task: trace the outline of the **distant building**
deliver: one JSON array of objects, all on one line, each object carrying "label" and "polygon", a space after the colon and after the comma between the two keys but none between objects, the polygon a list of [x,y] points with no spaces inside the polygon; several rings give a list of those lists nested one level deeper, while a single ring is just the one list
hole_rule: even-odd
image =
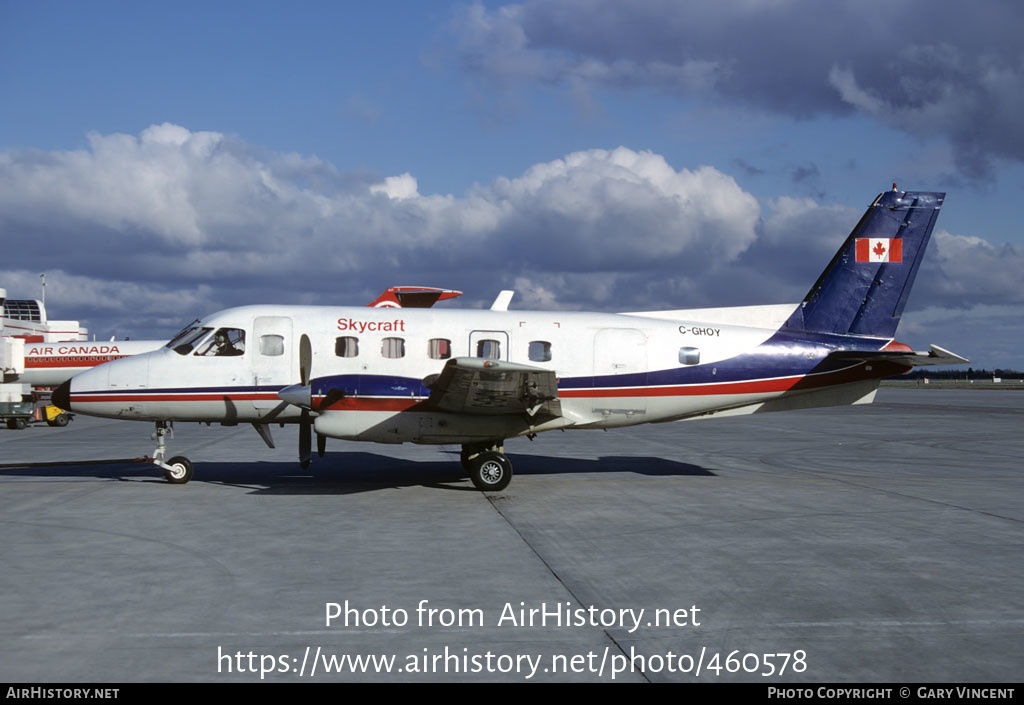
[{"label": "distant building", "polygon": [[51,321],[47,319],[45,306],[40,300],[24,300],[8,299],[6,289],[0,287],[0,302],[3,308],[0,318],[0,337],[6,336],[23,338],[28,342],[84,341],[88,339],[86,329],[80,326],[78,321]]}]

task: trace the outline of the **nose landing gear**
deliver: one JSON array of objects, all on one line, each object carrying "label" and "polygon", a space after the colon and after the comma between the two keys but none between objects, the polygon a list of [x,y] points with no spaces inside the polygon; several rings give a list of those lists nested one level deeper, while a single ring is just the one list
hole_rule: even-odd
[{"label": "nose landing gear", "polygon": [[155,426],[155,432],[151,435],[152,439],[157,441],[157,446],[150,460],[163,470],[165,478],[170,484],[184,484],[190,481],[193,475],[193,466],[190,460],[183,456],[176,456],[164,463],[164,459],[167,449],[166,437],[173,438],[173,421],[156,421]]}]

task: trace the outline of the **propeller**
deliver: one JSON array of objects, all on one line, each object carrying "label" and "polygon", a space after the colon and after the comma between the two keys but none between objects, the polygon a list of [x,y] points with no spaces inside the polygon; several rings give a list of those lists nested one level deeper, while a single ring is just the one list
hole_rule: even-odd
[{"label": "propeller", "polygon": [[[302,467],[307,467],[311,458],[311,447],[313,424],[310,415],[312,407],[311,370],[312,360],[312,352],[311,343],[307,335],[303,334],[300,338],[299,349],[299,369],[300,383],[284,388],[277,393],[282,402],[275,411],[274,416],[289,404],[300,408],[301,412],[299,424],[299,460]],[[332,387],[318,405],[319,410],[325,410],[345,396],[343,391]],[[327,437],[317,433],[317,452],[319,457],[324,457]]]},{"label": "propeller", "polygon": [[[308,407],[302,407],[301,412],[299,432],[299,459],[301,467],[305,468],[309,466],[311,455],[311,435],[312,425]],[[311,343],[308,335],[304,334],[300,337],[299,354],[299,366],[301,386],[308,389],[310,385],[312,354]],[[320,446],[318,437],[318,452]]]}]

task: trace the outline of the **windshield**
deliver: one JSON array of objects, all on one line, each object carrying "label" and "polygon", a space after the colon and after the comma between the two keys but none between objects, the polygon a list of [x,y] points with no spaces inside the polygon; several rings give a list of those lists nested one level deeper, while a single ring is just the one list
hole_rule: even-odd
[{"label": "windshield", "polygon": [[175,341],[177,341],[181,336],[190,331],[194,329],[196,325],[200,322],[200,318],[194,318],[191,322],[187,324],[177,333],[173,336],[170,341],[165,347],[171,347]]},{"label": "windshield", "polygon": [[186,355],[191,352],[196,343],[208,334],[213,329],[209,327],[192,326],[183,331],[165,346],[171,348],[181,355]]}]

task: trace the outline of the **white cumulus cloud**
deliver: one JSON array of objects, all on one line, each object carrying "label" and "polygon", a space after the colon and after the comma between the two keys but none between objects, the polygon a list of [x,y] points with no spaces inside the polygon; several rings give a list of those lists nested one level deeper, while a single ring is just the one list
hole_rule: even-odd
[{"label": "white cumulus cloud", "polygon": [[[789,302],[803,296],[874,194],[856,208],[789,196],[760,202],[727,174],[707,166],[678,167],[656,153],[625,148],[580,150],[474,187],[464,194],[421,194],[412,173],[380,178],[342,173],[316,157],[268,152],[231,136],[166,124],[149,127],[138,135],[90,135],[88,148],[74,151],[11,151],[0,153],[0,234],[19,247],[10,251],[0,283],[14,299],[33,295],[39,271],[49,273],[49,307],[54,318],[81,318],[95,333],[147,337],[173,334],[174,324],[224,307],[246,303],[365,303],[387,286],[406,283],[465,290],[463,305],[488,305],[499,288],[519,288],[516,307],[627,310]],[[962,305],[1019,302],[1020,254],[975,237],[938,232],[912,300]]]}]

